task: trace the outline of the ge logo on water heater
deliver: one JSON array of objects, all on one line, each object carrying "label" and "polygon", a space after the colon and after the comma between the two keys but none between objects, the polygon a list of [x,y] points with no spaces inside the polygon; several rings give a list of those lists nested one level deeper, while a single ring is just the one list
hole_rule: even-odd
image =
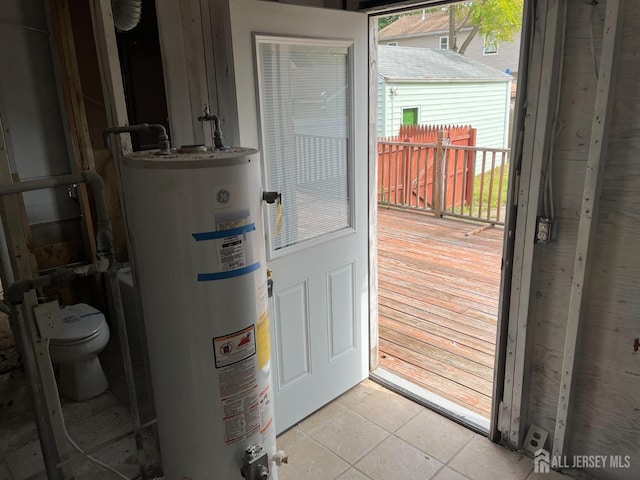
[{"label": "ge logo on water heater", "polygon": [[218,191],[216,195],[216,199],[219,203],[224,204],[228,203],[230,199],[230,193],[228,190],[222,189]]}]

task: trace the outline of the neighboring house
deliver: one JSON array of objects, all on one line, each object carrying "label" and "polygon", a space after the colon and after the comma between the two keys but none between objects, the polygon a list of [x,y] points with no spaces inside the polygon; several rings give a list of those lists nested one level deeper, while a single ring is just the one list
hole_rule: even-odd
[{"label": "neighboring house", "polygon": [[[449,48],[449,14],[447,9],[435,12],[424,12],[422,14],[404,15],[378,32],[378,39],[379,45],[415,47],[445,50]],[[517,78],[521,34],[519,30],[511,42],[496,42],[478,33],[470,43],[465,52],[465,56],[497,69],[503,72],[508,72]],[[465,25],[457,34],[457,45],[459,49],[473,28]]]},{"label": "neighboring house", "polygon": [[452,51],[405,47],[393,47],[380,45],[378,49],[378,137],[397,136],[401,124],[453,124],[470,125],[477,129],[477,145],[482,147],[507,148],[510,108],[511,76]]}]

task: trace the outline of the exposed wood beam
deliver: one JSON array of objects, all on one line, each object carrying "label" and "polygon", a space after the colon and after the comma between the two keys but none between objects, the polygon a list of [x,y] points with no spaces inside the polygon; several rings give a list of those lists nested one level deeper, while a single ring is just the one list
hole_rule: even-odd
[{"label": "exposed wood beam", "polygon": [[194,143],[199,144],[204,144],[211,141],[211,138],[204,139],[203,122],[198,121],[197,117],[203,114],[204,105],[209,103],[206,81],[206,70],[204,56],[203,24],[205,19],[201,16],[200,0],[180,0],[180,5],[182,24],[178,23],[185,34],[183,55],[187,63],[187,73],[191,111],[191,123],[194,134]]},{"label": "exposed wood beam", "polygon": [[[129,125],[124,86],[120,66],[120,62],[111,7],[111,0],[91,0],[90,7],[94,38],[100,72],[102,88],[108,126]],[[120,134],[110,136],[111,153],[116,175],[117,190],[121,208],[120,209],[126,229],[126,218],[124,196],[122,188],[120,161],[123,155],[132,152],[132,147],[130,134]],[[126,233],[127,252],[131,252],[128,235]]]},{"label": "exposed wood beam", "polygon": [[212,113],[217,113],[217,104],[209,98],[206,79],[208,66],[205,61],[205,45],[212,40],[205,37],[205,28],[209,21],[208,0],[157,0],[156,6],[167,102],[172,141],[174,145],[202,144],[211,141],[209,122],[200,123],[196,118],[203,113],[204,104],[210,104]]},{"label": "exposed wood beam", "polygon": [[239,145],[240,135],[233,52],[229,0],[201,0],[208,1],[211,13],[210,20],[210,30],[213,35],[213,53],[215,69],[215,85],[209,85],[209,97],[215,96],[218,109],[218,113],[223,124],[223,130],[225,137],[225,142],[229,145]]},{"label": "exposed wood beam", "polygon": [[[128,117],[116,38],[111,7],[111,0],[92,0],[90,4],[94,35],[99,64],[108,125],[113,126],[128,124]],[[132,151],[130,134],[122,134],[112,137],[113,151],[128,153]]]},{"label": "exposed wood beam", "polygon": [[[50,0],[51,23],[60,67],[60,75],[65,106],[77,170],[95,170],[93,151],[84,104],[83,94],[77,60],[68,0]],[[90,212],[89,199],[86,185],[82,184],[77,187],[83,219],[83,234],[86,253],[90,262],[94,261],[97,257],[94,231]]]},{"label": "exposed wood beam", "polygon": [[584,293],[588,287],[589,273],[597,224],[603,174],[607,154],[608,134],[611,122],[617,67],[616,58],[619,50],[624,10],[624,0],[608,0],[606,4],[606,12],[595,103],[580,215],[568,315],[559,395],[552,451],[553,455],[565,455],[570,435],[570,426],[575,386],[581,322],[583,317]]}]

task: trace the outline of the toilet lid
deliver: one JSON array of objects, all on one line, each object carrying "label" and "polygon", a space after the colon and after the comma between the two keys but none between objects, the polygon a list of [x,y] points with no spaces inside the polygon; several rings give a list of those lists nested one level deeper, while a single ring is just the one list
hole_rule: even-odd
[{"label": "toilet lid", "polygon": [[70,342],[75,341],[92,336],[105,326],[105,316],[98,310],[84,303],[61,307],[61,312],[64,324],[64,329],[50,340],[54,342]]}]

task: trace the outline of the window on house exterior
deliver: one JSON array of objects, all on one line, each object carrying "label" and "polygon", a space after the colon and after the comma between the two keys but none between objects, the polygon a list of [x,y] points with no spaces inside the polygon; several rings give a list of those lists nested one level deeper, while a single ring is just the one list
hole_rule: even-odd
[{"label": "window on house exterior", "polygon": [[439,39],[439,48],[445,50],[449,48],[449,44],[448,40],[449,40],[448,36],[441,36]]},{"label": "window on house exterior", "polygon": [[493,34],[485,35],[484,40],[483,55],[493,55],[498,54],[498,42]]},{"label": "window on house exterior", "polygon": [[402,125],[418,125],[418,107],[412,108],[402,108]]},{"label": "window on house exterior", "polygon": [[394,42],[388,42],[387,45],[390,46],[398,46],[398,42],[396,41]]}]

